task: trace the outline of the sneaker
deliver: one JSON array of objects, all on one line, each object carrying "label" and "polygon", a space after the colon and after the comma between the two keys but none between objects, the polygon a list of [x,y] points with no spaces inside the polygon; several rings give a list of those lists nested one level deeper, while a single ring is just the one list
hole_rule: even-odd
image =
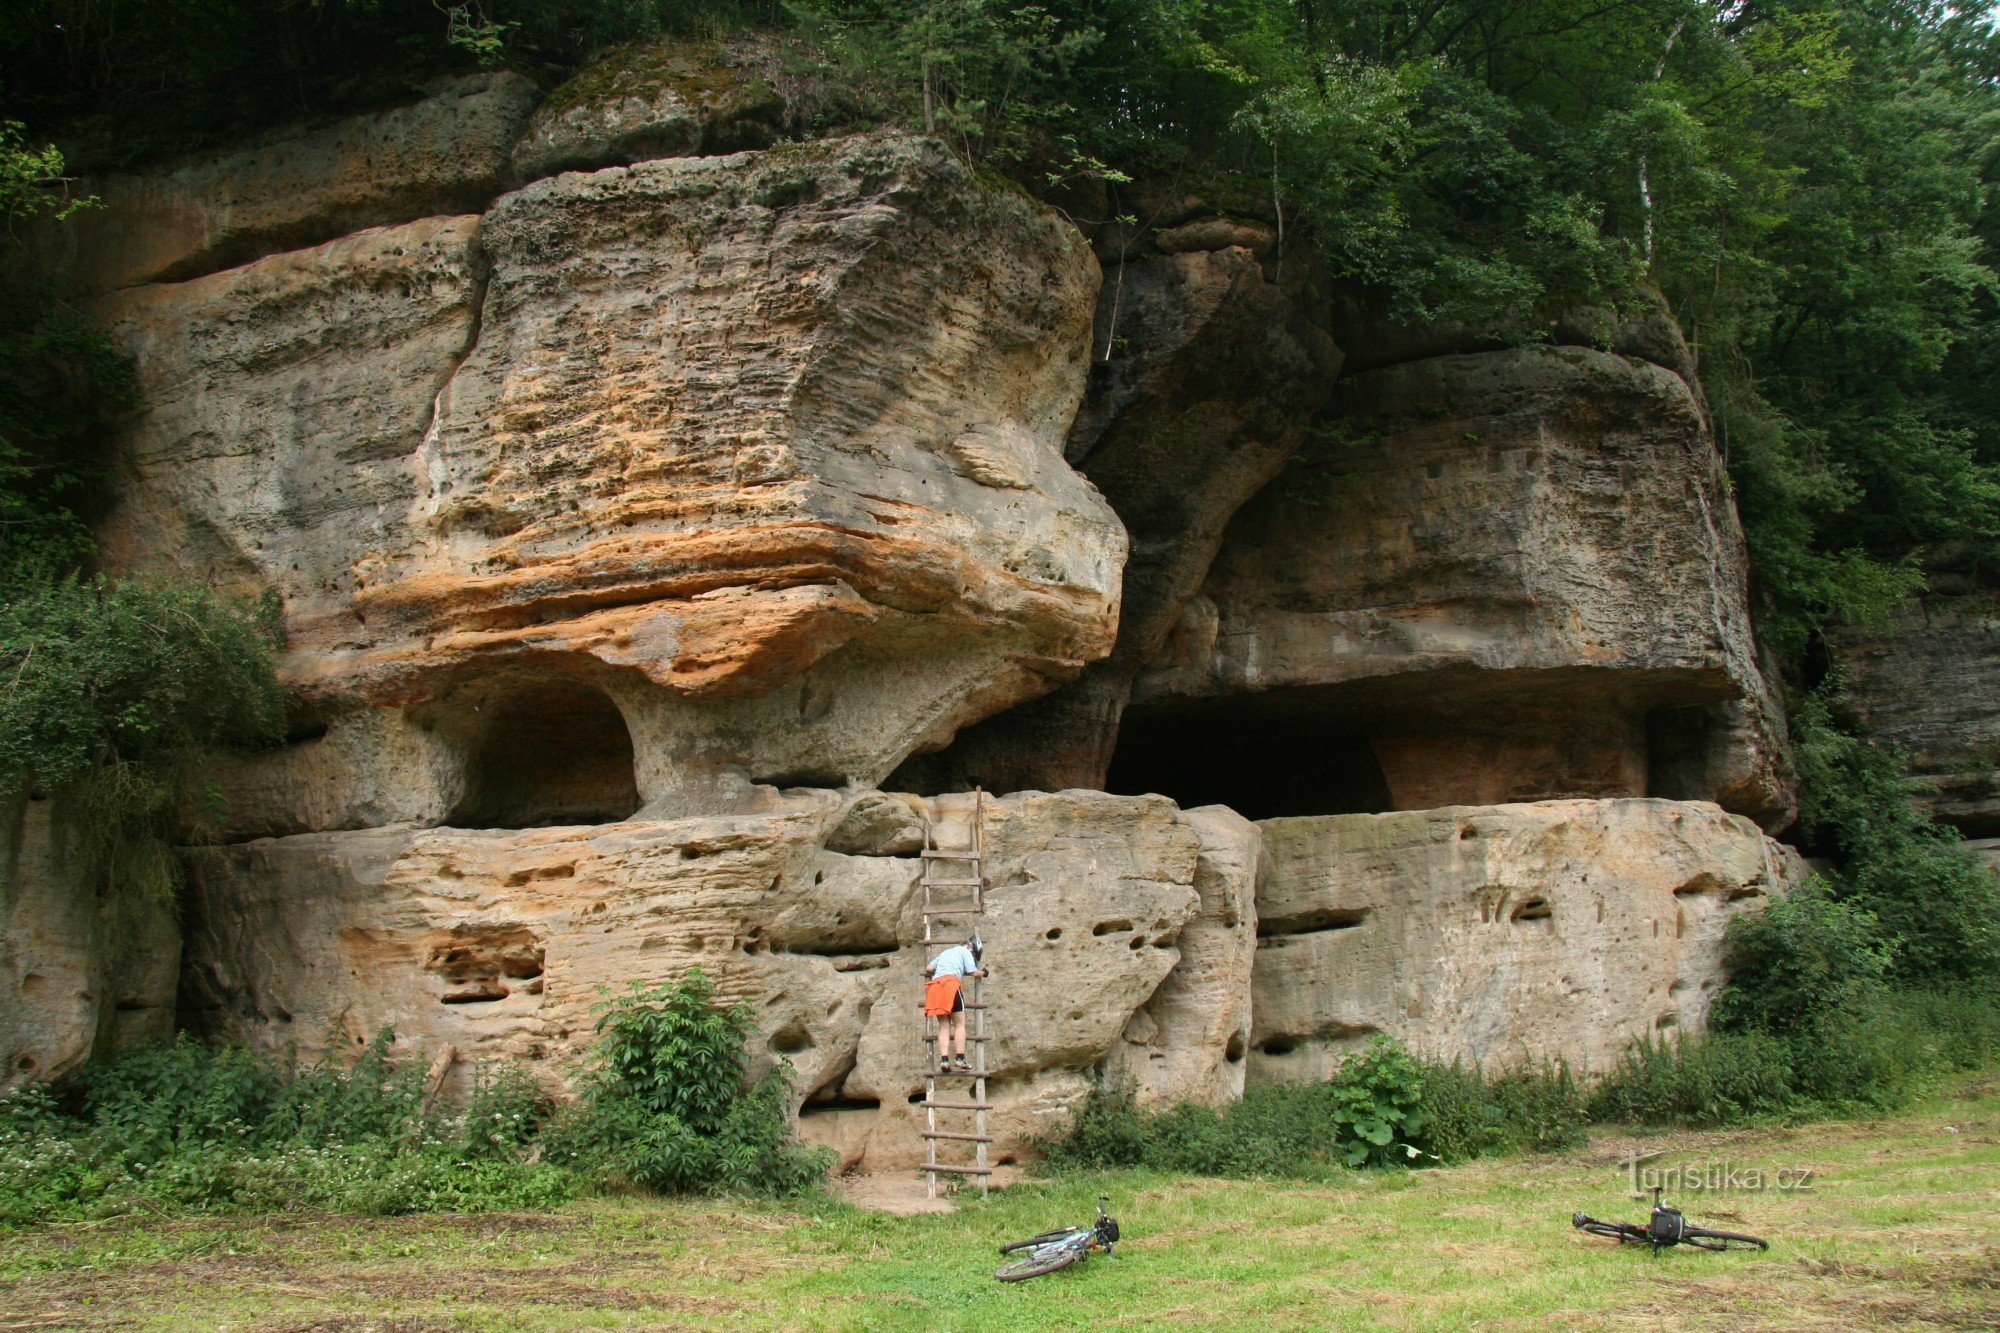
[{"label": "sneaker", "polygon": [[960,1055],[954,1057],[952,1063],[952,1072],[964,1074],[971,1074],[972,1068],[966,1056]]}]

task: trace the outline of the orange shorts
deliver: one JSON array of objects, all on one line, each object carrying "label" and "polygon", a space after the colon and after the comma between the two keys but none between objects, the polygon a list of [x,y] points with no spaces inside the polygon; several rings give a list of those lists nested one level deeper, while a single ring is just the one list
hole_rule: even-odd
[{"label": "orange shorts", "polygon": [[924,1013],[926,1017],[942,1017],[950,1015],[960,1007],[961,980],[957,975],[943,975],[926,983],[924,991]]}]

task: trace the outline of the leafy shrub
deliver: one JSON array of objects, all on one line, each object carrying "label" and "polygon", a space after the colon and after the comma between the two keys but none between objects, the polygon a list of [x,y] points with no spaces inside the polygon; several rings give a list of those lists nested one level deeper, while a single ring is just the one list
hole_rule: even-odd
[{"label": "leafy shrub", "polygon": [[1713,1022],[1720,1031],[1758,1031],[1807,1038],[1834,1033],[1851,1024],[1882,997],[1891,951],[1874,916],[1858,905],[1833,898],[1825,881],[1816,877],[1796,891],[1770,904],[1764,911],[1740,916],[1729,925],[1725,958],[1730,980],[1716,1000]]},{"label": "leafy shrub", "polygon": [[1415,1158],[1419,1151],[1408,1142],[1422,1128],[1423,1071],[1398,1043],[1379,1035],[1362,1052],[1346,1059],[1325,1086],[1332,1122],[1347,1165],[1381,1164]]},{"label": "leafy shrub", "polygon": [[27,1087],[0,1102],[0,1223],[147,1209],[274,1211],[311,1207],[380,1213],[552,1206],[575,1193],[577,1177],[558,1166],[530,1162],[527,1149],[549,1110],[546,1097],[520,1072],[475,1070],[473,1097],[462,1113],[428,1110],[423,1106],[421,1064],[396,1058],[385,1033],[349,1064],[328,1061],[295,1070],[239,1046],[205,1047],[186,1038],[129,1053],[86,1073],[69,1109],[47,1088]]},{"label": "leafy shrub", "polygon": [[1425,1123],[1426,1069],[1391,1039],[1379,1038],[1345,1059],[1328,1081],[1259,1086],[1223,1110],[1183,1104],[1151,1115],[1138,1110],[1127,1095],[1105,1088],[1094,1093],[1065,1135],[1042,1145],[1047,1162],[1057,1169],[1129,1166],[1230,1177],[1314,1176],[1339,1167],[1407,1163],[1425,1156],[1415,1142]]},{"label": "leafy shrub", "polygon": [[747,1005],[718,1006],[714,984],[697,968],[679,982],[647,987],[635,981],[627,994],[599,1007],[598,1038],[576,1107],[550,1135],[549,1157],[597,1175],[664,1192],[788,1194],[821,1182],[829,1166],[826,1152],[796,1143],[789,1129],[789,1065],[781,1064],[747,1087],[745,1047],[752,1020]]},{"label": "leafy shrub", "polygon": [[1791,1047],[1779,1038],[1761,1033],[1724,1033],[1697,1040],[1650,1039],[1629,1050],[1616,1069],[1592,1090],[1587,1107],[1592,1120],[1658,1124],[1722,1125],[1789,1109],[1797,1102]]},{"label": "leafy shrub", "polygon": [[1448,1162],[1465,1161],[1485,1154],[1521,1151],[1559,1151],[1582,1142],[1584,1116],[1582,1092],[1567,1066],[1561,1064],[1516,1070],[1489,1077],[1479,1066],[1455,1061],[1449,1064],[1426,1063],[1423,1070],[1423,1130],[1417,1142],[1431,1157]]},{"label": "leafy shrub", "polygon": [[276,606],[254,607],[225,599],[206,589],[26,573],[14,567],[0,581],[0,670],[11,684],[0,697],[0,794],[36,787],[57,792],[81,856],[77,879],[91,887],[168,901],[179,884],[179,864],[170,844],[201,837],[200,781],[195,760],[206,747],[273,743],[282,736],[284,696],[275,676]]},{"label": "leafy shrub", "polygon": [[1887,955],[1887,977],[1905,986],[1932,987],[1960,980],[1984,985],[2000,977],[2000,877],[1959,846],[1955,831],[1932,823],[1913,801],[1896,757],[1857,734],[1835,716],[1837,681],[1799,700],[1792,723],[1801,781],[1800,831],[1837,857],[1842,865],[1829,888],[1832,895],[1871,917]]}]

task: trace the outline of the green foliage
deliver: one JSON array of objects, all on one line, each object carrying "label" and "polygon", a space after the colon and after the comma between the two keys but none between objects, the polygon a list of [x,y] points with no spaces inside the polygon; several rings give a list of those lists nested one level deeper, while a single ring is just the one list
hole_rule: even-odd
[{"label": "green foliage", "polygon": [[1713,1016],[1719,1030],[1756,1031],[1815,1040],[1850,1026],[1882,995],[1890,954],[1875,918],[1867,911],[1831,896],[1824,881],[1817,878],[1758,912],[1740,916],[1728,928],[1726,962],[1731,980],[1716,1000]]},{"label": "green foliage", "polygon": [[1785,1111],[1797,1105],[1792,1048],[1781,1039],[1760,1033],[1718,1034],[1696,1040],[1650,1039],[1626,1053],[1618,1067],[1592,1090],[1586,1105],[1591,1119],[1646,1124],[1723,1125]]},{"label": "green foliage", "polygon": [[550,1207],[573,1195],[578,1183],[572,1172],[530,1161],[529,1144],[550,1110],[545,1096],[519,1072],[479,1070],[469,1106],[456,1114],[424,1109],[422,1063],[396,1059],[386,1033],[345,1064],[330,1060],[293,1070],[239,1046],[206,1047],[186,1039],[134,1051],[85,1073],[73,1112],[48,1088],[30,1085],[0,1100],[0,1223],[28,1223],[146,1210],[280,1211],[310,1207],[380,1213]]},{"label": "green foliage", "polygon": [[1802,836],[1821,845],[1841,862],[1832,880],[1832,895],[1875,920],[1888,953],[1890,978],[1904,985],[1933,985],[1963,978],[1984,985],[2000,977],[2000,878],[1959,846],[1954,831],[1932,824],[1911,800],[1895,757],[1841,724],[1834,711],[1836,684],[1799,698],[1791,728],[1800,774]]},{"label": "green foliage", "polygon": [[1425,1151],[1441,1161],[1454,1162],[1494,1153],[1559,1151],[1580,1145],[1584,1138],[1583,1093],[1566,1065],[1530,1067],[1489,1075],[1478,1066],[1455,1061],[1450,1064],[1426,1063],[1423,1072],[1423,1130],[1418,1142]]},{"label": "green foliage", "polygon": [[0,592],[0,668],[9,684],[0,695],[0,788],[58,791],[82,861],[82,879],[114,891],[169,901],[178,883],[179,865],[170,843],[199,837],[212,810],[190,801],[202,792],[194,757],[210,745],[274,743],[283,733],[283,696],[274,676],[275,617],[198,589],[71,577],[25,578]]},{"label": "green foliage", "polygon": [[1043,1146],[1055,1167],[1148,1166],[1164,1170],[1224,1176],[1313,1175],[1333,1168],[1406,1163],[1422,1156],[1409,1141],[1423,1125],[1421,1067],[1397,1044],[1381,1038],[1346,1059],[1326,1082],[1259,1086],[1223,1110],[1182,1104],[1155,1114],[1142,1113],[1122,1094],[1102,1089],[1094,1094],[1065,1137]]},{"label": "green foliage", "polygon": [[[1815,978],[1791,968],[1785,980],[1761,990],[1775,1000],[1779,1022],[1804,995],[1834,996],[1841,1009],[1809,1008],[1805,1026],[1772,1032],[1748,992],[1732,987],[1728,1029],[1697,1040],[1648,1042],[1629,1053],[1617,1070],[1593,1090],[1588,1103],[1592,1118],[1650,1124],[1721,1125],[1772,1115],[1796,1117],[1901,1107],[1947,1072],[1987,1068],[2000,1053],[2000,993],[1966,985],[1942,989],[1847,988],[1830,978]],[[1854,937],[1854,922],[1814,923],[1807,917],[1780,928],[1783,933],[1820,936],[1804,950],[1815,959],[1870,946]]]},{"label": "green foliage", "polygon": [[824,1150],[807,1148],[791,1138],[789,1120],[789,1066],[782,1063],[746,1088],[745,1045],[752,1021],[747,1005],[718,1006],[714,984],[697,968],[679,982],[647,987],[635,981],[627,993],[598,1007],[597,1039],[577,1104],[549,1136],[549,1158],[590,1174],[661,1192],[791,1194],[823,1181],[829,1165]]},{"label": "green foliage", "polygon": [[1096,27],[1059,18],[1049,5],[967,0],[798,0],[790,10],[822,53],[843,68],[849,82],[874,112],[947,136],[972,161],[997,153],[1003,160],[1019,160],[1030,139],[1055,135],[1075,115],[1064,94],[1071,69],[1102,37]]},{"label": "green foliage", "polygon": [[216,741],[251,744],[275,739],[282,723],[281,702],[270,677],[270,653],[275,634],[273,608],[254,609],[219,599],[200,589],[64,577],[29,585],[0,606],[0,667],[10,684],[0,699],[0,771],[49,787],[70,782],[100,764],[126,764]]},{"label": "green foliage", "polygon": [[1395,1042],[1379,1035],[1361,1052],[1346,1059],[1323,1087],[1332,1132],[1341,1146],[1344,1163],[1350,1167],[1408,1161],[1420,1154],[1409,1142],[1422,1128],[1423,1073],[1417,1063]]}]

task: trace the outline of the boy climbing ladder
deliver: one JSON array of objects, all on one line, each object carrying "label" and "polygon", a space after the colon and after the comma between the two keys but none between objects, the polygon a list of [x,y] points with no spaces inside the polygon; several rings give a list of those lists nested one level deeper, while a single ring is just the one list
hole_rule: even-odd
[{"label": "boy climbing ladder", "polygon": [[[983,943],[976,930],[959,942],[938,938],[937,927],[952,928],[954,918],[976,917],[984,913],[983,828],[984,793],[975,789],[971,814],[970,847],[964,850],[944,850],[933,845],[931,824],[926,820],[921,873],[923,944],[928,948],[949,944],[923,969],[926,980],[922,1006],[926,1023],[936,1023],[935,1045],[925,1042],[924,1124],[925,1160],[929,1195],[936,1198],[940,1176],[976,1178],[984,1193],[990,1177],[987,1078]],[[972,1145],[972,1162],[939,1161],[939,1143]],[[972,1125],[940,1129],[939,1113],[971,1114]],[[940,1097],[940,1079],[963,1079],[967,1082]]]},{"label": "boy climbing ladder", "polygon": [[968,1073],[973,1071],[966,1054],[965,981],[984,977],[985,973],[981,965],[983,942],[976,932],[967,943],[949,947],[926,967],[925,1016],[938,1019],[937,1042],[937,1068],[941,1071]]}]

